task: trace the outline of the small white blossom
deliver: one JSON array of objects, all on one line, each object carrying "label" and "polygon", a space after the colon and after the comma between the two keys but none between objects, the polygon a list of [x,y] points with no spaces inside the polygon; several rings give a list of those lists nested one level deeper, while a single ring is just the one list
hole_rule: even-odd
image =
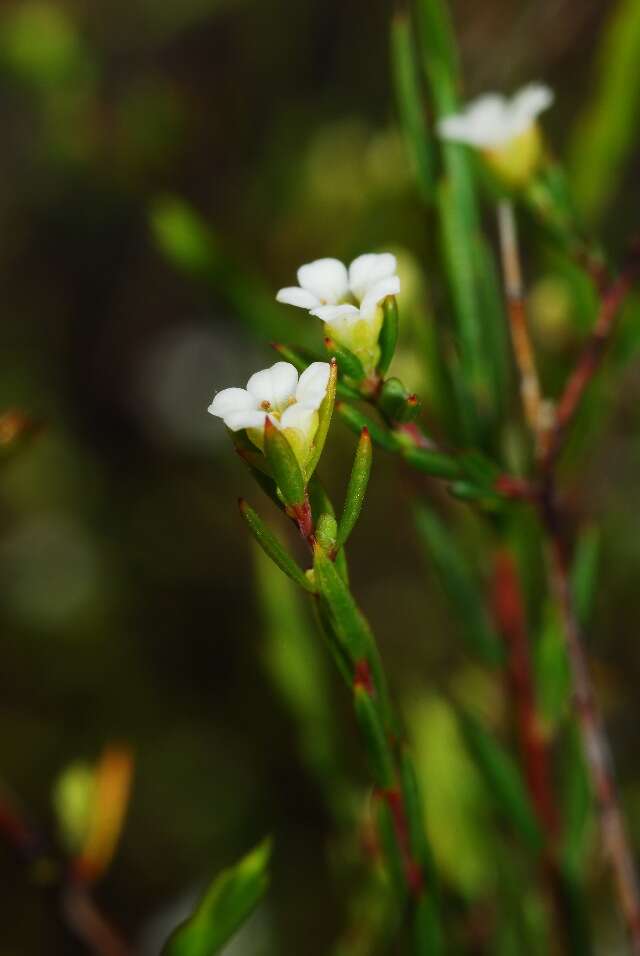
[{"label": "small white blossom", "polygon": [[437,125],[438,134],[444,139],[460,142],[481,149],[496,149],[501,147],[525,133],[534,125],[538,116],[553,103],[553,93],[547,86],[535,83],[526,86],[509,99],[499,94],[486,94],[469,103],[462,112],[441,119]]},{"label": "small white blossom", "polygon": [[245,428],[250,439],[260,449],[263,445],[263,431],[267,417],[277,427],[285,432],[294,450],[303,463],[318,426],[318,410],[326,394],[330,371],[329,363],[313,362],[299,377],[296,368],[288,362],[277,362],[270,368],[256,372],[248,380],[246,389],[235,387],[225,389],[216,394],[207,411],[213,415],[222,418],[229,429],[236,432]]},{"label": "small white blossom", "polygon": [[326,323],[329,335],[361,357],[367,371],[375,363],[377,346],[381,323],[378,306],[386,297],[398,295],[400,291],[400,280],[396,274],[397,264],[396,257],[389,253],[375,254],[363,254],[353,260],[348,269],[337,259],[326,258],[301,266],[297,274],[299,286],[283,288],[276,294],[277,301],[303,308]]}]

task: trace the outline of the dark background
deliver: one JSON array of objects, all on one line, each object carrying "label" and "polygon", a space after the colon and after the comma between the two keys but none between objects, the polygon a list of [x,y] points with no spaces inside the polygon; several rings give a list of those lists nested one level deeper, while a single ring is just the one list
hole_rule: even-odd
[{"label": "dark background", "polygon": [[[323,793],[301,757],[292,717],[265,665],[265,611],[254,595],[255,558],[234,504],[240,493],[271,514],[229,449],[221,424],[205,413],[213,393],[273,361],[271,338],[312,339],[316,332],[304,314],[265,304],[305,260],[389,247],[419,261],[434,245],[413,185],[396,128],[388,65],[389,3],[371,1],[297,3],[286,0],[122,0],[56,3],[4,2],[0,9],[0,409],[18,406],[43,423],[43,430],[0,471],[1,776],[40,827],[56,832],[51,793],[62,772],[77,760],[93,762],[108,742],[125,741],[135,749],[136,767],[131,807],[118,852],[97,893],[106,911],[135,939],[209,877],[271,832],[276,840],[273,892],[237,953],[326,953],[345,919],[345,899],[330,877],[333,826]],[[480,679],[460,653],[448,608],[415,542],[407,501],[411,480],[380,454],[367,507],[350,549],[354,589],[376,629],[394,687],[403,700],[443,701],[455,681]],[[637,368],[630,367],[605,438],[604,454],[588,463],[582,504],[589,515],[606,513],[603,575],[594,624],[600,681],[636,835],[640,838],[640,771],[633,752],[640,659],[635,638],[639,607]],[[571,156],[575,120],[592,88],[595,53],[613,4],[568,0],[459,2],[453,4],[469,95],[543,79],[556,89],[557,104],[544,120],[554,151]],[[0,847],[0,954],[75,952],[49,902],[9,852]],[[221,271],[209,285],[176,270],[159,248],[149,217],[166,195],[185,198],[212,227],[220,247]],[[602,209],[604,234],[618,247],[638,217],[637,149],[613,183]],[[328,679],[349,774],[366,780],[347,705],[331,670]],[[338,495],[345,485],[353,437],[336,425],[323,469]],[[233,288],[252,288],[244,274],[257,277],[256,310],[236,309]],[[401,358],[410,379],[413,368],[408,348]]]}]

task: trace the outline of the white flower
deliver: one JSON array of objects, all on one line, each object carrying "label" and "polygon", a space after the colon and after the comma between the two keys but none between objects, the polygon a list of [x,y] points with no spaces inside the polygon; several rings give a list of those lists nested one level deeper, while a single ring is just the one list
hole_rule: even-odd
[{"label": "white flower", "polygon": [[377,342],[382,322],[378,306],[386,297],[398,295],[400,291],[400,281],[396,273],[397,264],[395,256],[389,253],[375,254],[363,254],[353,260],[348,269],[337,259],[326,258],[301,266],[297,274],[299,286],[283,288],[276,294],[277,301],[303,308],[326,323],[329,335],[358,355],[368,372],[377,362]]},{"label": "white flower", "polygon": [[330,371],[329,363],[314,362],[299,376],[294,366],[287,362],[277,362],[269,368],[255,373],[248,380],[246,389],[234,387],[222,390],[214,398],[208,410],[212,415],[222,418],[229,429],[235,431],[246,429],[250,440],[262,450],[264,426],[267,418],[277,427],[285,432],[291,444],[303,464],[318,426],[318,410],[326,394]]},{"label": "white flower", "polygon": [[462,112],[441,119],[437,125],[438,134],[444,139],[460,142],[481,149],[495,149],[501,147],[525,133],[534,125],[538,116],[553,103],[553,92],[547,87],[541,84],[534,83],[523,88],[510,99],[498,94],[486,94],[469,103]]}]

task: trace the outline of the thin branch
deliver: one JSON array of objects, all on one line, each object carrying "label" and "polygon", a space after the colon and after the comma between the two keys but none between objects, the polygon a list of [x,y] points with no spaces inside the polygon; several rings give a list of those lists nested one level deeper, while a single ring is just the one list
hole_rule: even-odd
[{"label": "thin branch", "polygon": [[15,803],[5,792],[0,791],[0,836],[14,851],[20,860],[30,866],[41,859],[54,860],[57,864],[57,882],[60,892],[60,906],[63,919],[69,930],[96,956],[132,956],[133,951],[105,916],[101,913],[92,897],[87,884],[73,872],[73,868],[51,847],[45,837],[28,822]]},{"label": "thin branch", "polygon": [[606,286],[602,293],[599,313],[594,326],[578,358],[576,365],[567,382],[557,405],[554,423],[546,439],[542,462],[543,469],[547,471],[552,467],[562,450],[566,435],[576,415],[585,392],[599,368],[609,341],[615,326],[615,322],[620,310],[640,272],[640,247],[636,245],[627,266],[616,279]]},{"label": "thin branch", "polygon": [[527,326],[524,301],[524,291],[515,217],[512,203],[508,200],[501,200],[498,205],[498,227],[504,285],[509,323],[514,354],[519,376],[520,393],[526,420],[537,441],[541,426],[542,398],[533,349]]},{"label": "thin branch", "polygon": [[543,516],[548,534],[550,585],[561,614],[572,677],[574,710],[582,737],[583,751],[598,809],[599,825],[604,851],[612,868],[618,899],[634,956],[640,956],[640,889],[634,860],[619,801],[605,728],[593,690],[580,627],[573,603],[569,579],[569,572],[553,490],[550,485],[543,507]]}]

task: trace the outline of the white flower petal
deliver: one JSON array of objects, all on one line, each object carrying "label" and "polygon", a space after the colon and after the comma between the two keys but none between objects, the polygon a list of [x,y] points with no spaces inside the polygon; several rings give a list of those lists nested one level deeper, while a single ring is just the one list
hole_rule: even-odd
[{"label": "white flower petal", "polygon": [[279,290],[275,298],[279,302],[306,309],[311,309],[321,304],[321,300],[316,296],[307,290],[297,287],[288,287]]},{"label": "white flower petal", "polygon": [[[306,408],[314,410],[320,406],[326,394],[330,371],[330,363],[322,362],[314,362],[301,374],[296,392],[296,401]],[[287,414],[285,411],[283,418]]]},{"label": "white flower petal", "polygon": [[486,94],[469,103],[462,112],[442,119],[437,125],[438,134],[445,139],[464,143],[477,147],[489,147],[498,144],[511,137],[510,119],[507,99],[498,94]]},{"label": "white flower petal", "polygon": [[541,84],[530,84],[522,89],[510,101],[499,94],[486,94],[469,103],[460,113],[442,119],[437,125],[437,132],[442,138],[464,143],[479,148],[493,148],[498,147],[526,131],[542,111],[552,104],[553,94],[549,88]]},{"label": "white flower petal", "polygon": [[299,284],[302,288],[316,297],[322,303],[335,304],[348,293],[348,277],[346,268],[341,261],[333,258],[322,258],[302,266],[298,269],[297,276]]},{"label": "white flower petal", "polygon": [[287,362],[277,362],[268,369],[254,373],[247,383],[247,389],[257,401],[257,403],[266,402],[276,406],[294,397],[298,379],[298,373],[294,366]]},{"label": "white flower petal", "polygon": [[549,87],[538,83],[532,83],[520,90],[513,98],[510,105],[510,110],[512,117],[512,124],[520,133],[529,127],[542,112],[551,106],[554,97],[553,92]]},{"label": "white flower petal", "polygon": [[349,284],[351,292],[360,301],[375,283],[396,273],[397,263],[396,257],[390,253],[377,254],[371,253],[362,255],[353,260],[349,268]]},{"label": "white flower petal", "polygon": [[342,304],[340,305],[331,305],[321,306],[315,309],[311,310],[311,314],[319,318],[325,322],[334,322],[337,320],[345,320],[359,317],[359,309],[355,306],[348,304]]},{"label": "white flower petal", "polygon": [[224,420],[226,425],[230,430],[235,431],[248,428],[256,428],[260,429],[264,428],[265,421],[267,416],[266,412],[258,410],[241,410],[231,412],[225,416]]},{"label": "white flower petal", "polygon": [[372,317],[375,313],[377,305],[386,297],[398,295],[400,291],[400,279],[396,276],[391,276],[375,284],[367,293],[362,302],[360,310],[362,317],[367,319]]},{"label": "white flower petal", "polygon": [[257,406],[254,398],[249,392],[244,389],[235,387],[231,387],[223,390],[216,394],[212,402],[208,408],[208,412],[216,416],[224,419],[226,415],[232,412],[253,409]]},{"label": "white flower petal", "polygon": [[287,429],[292,428],[303,432],[307,431],[316,414],[316,410],[297,403],[295,403],[285,410],[281,418],[280,423],[281,429]]}]

